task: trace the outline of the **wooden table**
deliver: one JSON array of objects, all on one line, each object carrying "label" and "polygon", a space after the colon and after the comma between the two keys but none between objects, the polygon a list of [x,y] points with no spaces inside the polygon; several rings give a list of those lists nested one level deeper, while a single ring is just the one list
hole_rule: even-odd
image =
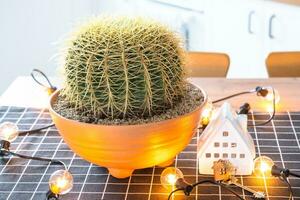
[{"label": "wooden table", "polygon": [[[260,79],[236,79],[214,78],[191,78],[190,81],[198,86],[203,88],[207,93],[210,99],[213,100],[238,92],[255,88],[257,86],[272,86],[278,90],[281,98],[280,102],[277,109],[279,111],[300,111],[300,78],[282,78]],[[0,98],[0,105],[4,105],[28,107],[47,107],[48,97],[44,89],[37,85],[28,75],[24,77],[18,77],[8,88],[2,95]],[[255,95],[256,94],[249,94],[229,100],[236,108],[248,101],[254,110],[265,111],[268,103]],[[54,78],[50,78],[52,82],[59,86],[62,82]]]},{"label": "wooden table", "polygon": [[[190,81],[197,85],[202,86],[212,100],[216,99],[238,92],[255,88],[257,86],[272,86],[277,89],[280,95],[280,101],[277,107],[277,111],[300,111],[300,78],[281,78],[259,79],[235,79],[213,78],[194,78]],[[235,106],[239,106],[246,102],[250,103],[253,109],[261,111],[266,111],[266,106],[271,105],[254,94],[250,94],[228,100]]]}]

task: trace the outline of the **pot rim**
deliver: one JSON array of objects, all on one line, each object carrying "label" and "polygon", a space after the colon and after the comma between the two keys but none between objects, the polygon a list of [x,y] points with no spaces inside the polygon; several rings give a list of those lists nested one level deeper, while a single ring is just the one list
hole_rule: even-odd
[{"label": "pot rim", "polygon": [[174,118],[164,120],[155,122],[144,123],[140,124],[125,124],[119,125],[113,124],[109,125],[101,124],[97,124],[82,122],[75,120],[67,118],[61,115],[55,111],[52,107],[52,106],[54,102],[54,98],[57,97],[61,90],[61,89],[56,90],[54,93],[52,93],[49,99],[48,105],[49,111],[62,118],[67,121],[74,123],[84,124],[88,124],[88,125],[97,127],[101,126],[110,127],[127,127],[146,126],[151,126],[156,125],[162,123],[167,123],[170,121],[176,120],[183,117],[190,115],[198,110],[203,108],[206,103],[207,103],[208,99],[206,92],[200,87],[197,86],[192,83],[190,83],[199,89],[203,95],[204,99],[202,103],[202,104],[197,107],[192,111],[183,115],[178,116]]}]

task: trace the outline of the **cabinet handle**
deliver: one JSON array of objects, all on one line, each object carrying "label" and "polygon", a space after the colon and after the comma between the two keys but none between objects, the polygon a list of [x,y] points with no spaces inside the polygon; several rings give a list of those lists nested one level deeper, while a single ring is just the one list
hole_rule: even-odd
[{"label": "cabinet handle", "polygon": [[252,11],[249,12],[248,17],[248,32],[249,34],[253,34],[254,33],[252,29],[252,17],[255,13],[256,12],[252,10]]},{"label": "cabinet handle", "polygon": [[185,42],[185,46],[186,50],[189,50],[190,48],[190,31],[187,23],[183,23],[181,26],[181,30],[183,34]]},{"label": "cabinet handle", "polygon": [[276,16],[274,13],[269,19],[269,37],[270,39],[274,39],[275,38],[273,34],[273,21],[276,17]]}]

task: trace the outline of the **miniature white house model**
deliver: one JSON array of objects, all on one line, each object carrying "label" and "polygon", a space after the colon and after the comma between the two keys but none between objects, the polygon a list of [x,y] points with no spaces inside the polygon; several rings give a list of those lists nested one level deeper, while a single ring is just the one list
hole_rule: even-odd
[{"label": "miniature white house model", "polygon": [[213,167],[214,161],[223,160],[228,160],[232,163],[235,168],[236,175],[251,175],[253,168],[253,160],[255,157],[255,148],[253,140],[251,136],[247,130],[247,115],[238,115],[231,107],[229,103],[225,102],[214,114],[210,122],[202,133],[199,138],[198,144],[198,148],[199,170],[200,174],[213,174]]}]

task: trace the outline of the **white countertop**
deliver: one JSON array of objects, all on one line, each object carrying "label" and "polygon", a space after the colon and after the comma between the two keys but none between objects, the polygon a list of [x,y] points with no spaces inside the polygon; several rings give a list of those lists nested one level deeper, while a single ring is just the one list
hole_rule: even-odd
[{"label": "white countertop", "polygon": [[[43,87],[39,86],[30,76],[20,76],[11,83],[10,85],[0,97],[0,105],[10,106],[31,107],[42,108],[47,107],[48,103],[48,100],[49,96]],[[53,85],[57,86],[61,85],[58,80],[57,78],[49,77],[50,81],[54,84]]]}]

